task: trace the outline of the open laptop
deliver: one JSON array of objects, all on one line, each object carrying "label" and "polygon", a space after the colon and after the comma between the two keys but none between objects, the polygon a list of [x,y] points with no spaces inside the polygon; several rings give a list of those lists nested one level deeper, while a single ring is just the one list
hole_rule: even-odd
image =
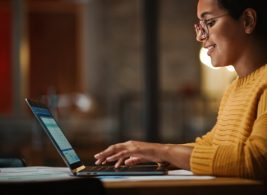
[{"label": "open laptop", "polygon": [[131,166],[122,166],[118,168],[114,168],[112,165],[106,166],[105,165],[87,166],[83,163],[81,161],[79,157],[64,134],[47,106],[39,102],[31,100],[26,98],[25,100],[27,104],[33,113],[35,117],[52,142],[54,146],[66,164],[70,169],[73,175],[82,176],[87,176],[85,175],[94,176],[111,176],[116,175],[120,176],[131,175],[163,175],[167,173],[167,169],[156,165],[148,165],[144,164]]}]

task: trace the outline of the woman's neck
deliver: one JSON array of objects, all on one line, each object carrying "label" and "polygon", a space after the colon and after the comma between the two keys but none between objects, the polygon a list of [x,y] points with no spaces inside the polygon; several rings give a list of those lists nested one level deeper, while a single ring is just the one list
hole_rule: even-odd
[{"label": "woman's neck", "polygon": [[267,46],[264,47],[259,44],[255,44],[255,41],[254,44],[253,44],[245,50],[244,51],[242,56],[239,60],[234,66],[236,72],[239,77],[244,77],[255,71],[255,70],[264,65],[267,64],[267,57],[266,52],[264,52],[267,48]]}]

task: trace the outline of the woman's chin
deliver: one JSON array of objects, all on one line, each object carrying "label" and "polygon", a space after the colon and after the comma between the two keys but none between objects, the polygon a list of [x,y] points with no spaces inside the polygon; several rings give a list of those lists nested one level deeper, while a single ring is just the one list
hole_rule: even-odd
[{"label": "woman's chin", "polygon": [[227,66],[227,65],[222,64],[224,63],[215,62],[217,61],[212,61],[212,66],[215,68],[219,68]]},{"label": "woman's chin", "polygon": [[221,66],[217,64],[213,63],[212,62],[212,67],[215,68],[220,68]]}]

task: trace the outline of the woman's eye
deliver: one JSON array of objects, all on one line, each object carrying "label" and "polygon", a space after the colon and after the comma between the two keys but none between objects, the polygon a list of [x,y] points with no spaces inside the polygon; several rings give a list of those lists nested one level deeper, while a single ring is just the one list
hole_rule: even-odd
[{"label": "woman's eye", "polygon": [[209,20],[211,21],[206,21],[206,25],[209,27],[211,27],[215,24],[215,20]]}]

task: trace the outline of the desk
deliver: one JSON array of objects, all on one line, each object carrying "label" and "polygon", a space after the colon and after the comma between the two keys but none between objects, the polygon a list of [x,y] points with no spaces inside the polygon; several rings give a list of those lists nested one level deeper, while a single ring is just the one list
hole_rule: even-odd
[{"label": "desk", "polygon": [[262,182],[258,181],[236,178],[216,178],[211,180],[180,180],[144,181],[135,181],[107,182],[103,182],[104,186],[106,189],[107,195],[118,195],[122,194],[133,195],[147,195],[151,194],[156,195],[165,195],[169,194],[182,195],[191,195],[195,194],[200,195],[240,195],[238,194],[247,195],[264,195],[264,185]]},{"label": "desk", "polygon": [[[159,176],[152,180],[148,180],[143,177],[136,179],[136,177],[132,180],[126,177],[125,178],[111,179],[106,179],[100,178],[105,189],[104,190],[107,195],[149,195],[149,194],[158,195],[176,194],[183,195],[191,195],[195,194],[200,195],[240,195],[238,194],[247,195],[264,195],[264,182],[238,178],[228,178],[198,177],[196,178],[192,175],[188,175],[184,178],[178,175],[174,176],[169,175],[165,177],[170,179],[161,179],[165,176]],[[6,182],[12,183],[13,182],[18,183],[31,182],[33,186],[36,181],[43,182],[50,182],[54,180],[70,180],[77,179],[77,177],[71,175],[69,169],[65,167],[27,167],[23,168],[11,168],[0,169],[0,185]],[[96,185],[89,180],[88,180],[93,188]],[[85,185],[80,182],[81,187]],[[89,187],[91,185],[87,184],[85,186]],[[98,188],[94,189],[98,191]]]}]

